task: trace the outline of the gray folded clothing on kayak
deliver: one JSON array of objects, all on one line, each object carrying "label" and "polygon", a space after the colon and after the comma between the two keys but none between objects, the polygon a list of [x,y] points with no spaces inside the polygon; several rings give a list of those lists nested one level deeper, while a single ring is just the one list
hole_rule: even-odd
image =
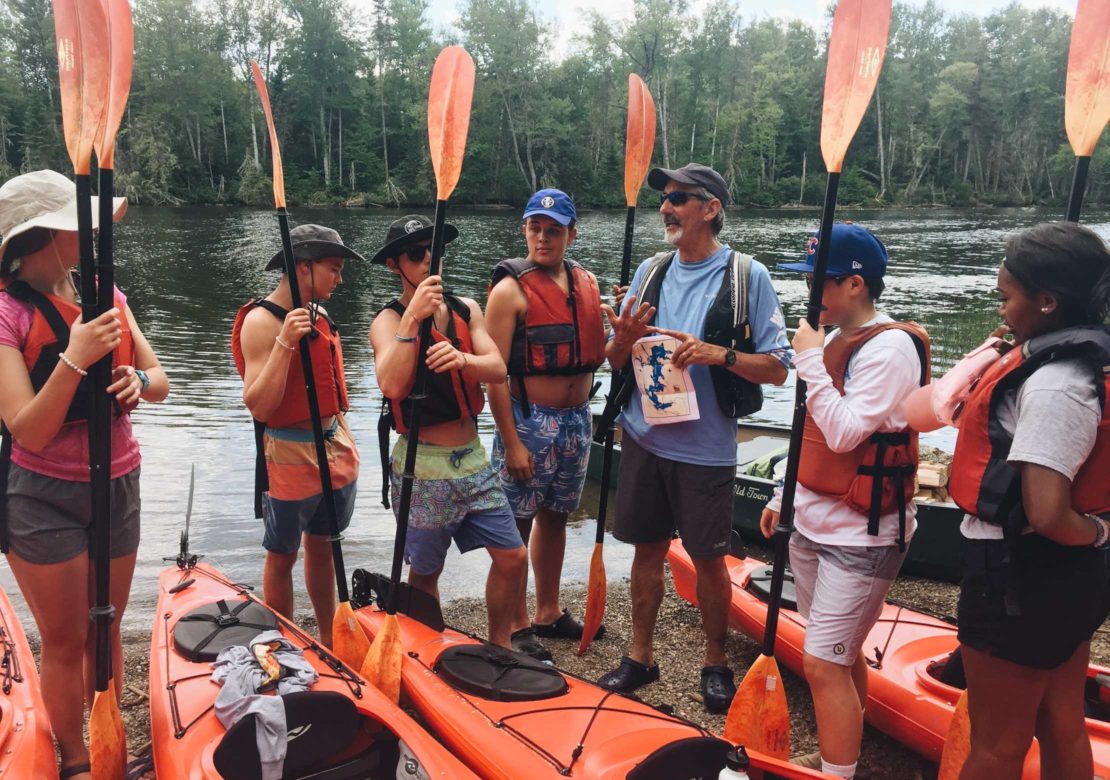
[{"label": "gray folded clothing on kayak", "polygon": [[[256,718],[256,740],[262,767],[262,780],[280,780],[287,748],[287,731],[285,707],[281,695],[306,690],[319,678],[317,672],[305,658],[302,651],[284,638],[280,631],[272,630],[258,634],[251,642],[250,646],[234,645],[222,649],[213,665],[212,681],[222,686],[214,705],[215,714],[223,726],[229,729],[246,715],[254,714]],[[281,676],[277,681],[277,696],[258,693],[268,676],[255,658],[253,649],[257,644],[279,643],[278,649],[272,651],[272,657],[281,665]]]}]

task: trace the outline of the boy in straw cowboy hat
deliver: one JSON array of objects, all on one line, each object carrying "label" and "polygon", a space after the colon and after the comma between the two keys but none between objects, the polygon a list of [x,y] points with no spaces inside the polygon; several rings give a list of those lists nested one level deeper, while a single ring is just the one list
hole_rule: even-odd
[{"label": "boy in straw cowboy hat", "polygon": [[[485,546],[492,560],[486,588],[490,643],[510,648],[510,622],[526,567],[526,552],[507,500],[477,433],[476,418],[485,403],[481,383],[504,383],[507,369],[498,349],[486,330],[481,309],[475,301],[445,292],[441,276],[429,276],[433,227],[425,217],[410,214],[391,223],[385,244],[371,260],[384,265],[401,280],[402,292],[376,315],[370,331],[379,388],[390,402],[392,423],[401,435],[393,451],[394,463],[405,463],[412,409],[409,399],[415,379],[418,360],[425,359],[430,370],[426,398],[421,402],[419,440],[405,551],[410,568],[409,583],[438,597],[438,580],[452,539],[462,553]],[[419,324],[431,316],[433,340],[425,356],[419,355]],[[394,469],[391,477],[395,509],[400,495],[401,477]],[[459,233],[453,225],[445,225],[446,243],[455,239]]]},{"label": "boy in straw cowboy hat", "polygon": [[[111,498],[113,510],[110,548],[110,602],[118,608],[110,639],[115,668],[123,667],[119,625],[127,603],[139,540],[139,446],[133,434],[129,415],[141,399],[160,402],[169,392],[168,380],[121,292],[115,289],[115,307],[84,324],[72,270],[79,260],[75,184],[59,173],[44,169],[15,177],[0,187],[0,412],[4,434],[0,457],[0,544],[32,612],[41,637],[42,692],[61,757],[61,778],[88,777],[89,758],[83,735],[84,702],[92,700],[93,678],[74,686],[73,670],[93,670],[92,643],[86,643],[93,593],[89,587],[97,551],[90,548],[91,517],[86,377],[89,367],[110,352],[114,358],[110,387],[119,414],[112,414]],[[119,220],[127,209],[125,199],[115,200],[114,217]],[[92,203],[93,224],[96,228],[99,209]],[[118,696],[123,675],[115,675]]]},{"label": "boy in straw cowboy hat", "polygon": [[[338,327],[318,302],[328,300],[342,280],[342,272],[347,259],[364,260],[358,253],[343,244],[340,235],[330,228],[306,223],[290,230],[298,287],[308,306],[292,309],[290,281],[285,273],[268,296],[250,301],[238,311],[232,334],[232,352],[244,385],[243,399],[255,420],[259,460],[265,459],[265,469],[256,469],[256,512],[265,520],[263,588],[264,599],[278,612],[292,618],[294,606],[292,573],[303,538],[305,553],[305,584],[314,609],[322,643],[330,647],[332,622],[336,605],[334,567],[329,542],[331,529],[323,498],[302,363],[297,354],[298,343],[308,335],[312,368],[325,436],[339,531],[348,527],[356,498],[359,455],[345,418],[349,406],[344,372],[342,347]],[[281,250],[268,261],[265,270],[284,269]]]}]

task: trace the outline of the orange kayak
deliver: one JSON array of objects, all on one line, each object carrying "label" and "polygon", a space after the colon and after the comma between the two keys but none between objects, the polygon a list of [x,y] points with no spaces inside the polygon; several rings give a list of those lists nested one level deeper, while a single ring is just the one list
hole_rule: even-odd
[{"label": "orange kayak", "polygon": [[309,692],[285,695],[288,748],[285,764],[286,777],[371,778],[419,777],[466,780],[475,776],[401,709],[364,681],[296,626],[275,613],[244,586],[227,580],[216,568],[193,561],[165,569],[160,576],[158,605],[152,634],[150,662],[150,700],[152,748],[158,780],[260,777],[253,716],[246,716],[227,731],[217,718],[213,706],[221,686],[211,681],[213,656],[225,645],[245,644],[263,630],[276,629],[299,650],[320,676]]},{"label": "orange kayak", "polygon": [[0,660],[0,778],[32,778],[50,780],[58,777],[55,749],[48,717],[42,697],[36,665],[25,634],[5,593],[0,589],[0,648],[3,654]]},{"label": "orange kayak", "polygon": [[[653,780],[678,777],[716,779],[730,745],[694,724],[536,661],[524,655],[493,646],[449,628],[440,632],[398,613],[403,648],[402,691],[431,730],[478,775],[489,780],[536,780],[562,778]],[[369,604],[355,611],[357,619],[372,639],[381,629],[386,615],[374,601],[369,580],[378,578],[356,570],[352,603]],[[825,775],[751,752],[750,778],[817,778]]]},{"label": "orange kayak", "polygon": [[[962,690],[939,680],[950,654],[958,645],[955,625],[950,623],[888,602],[864,644],[869,668],[868,701],[864,716],[870,724],[934,762],[939,762],[956,701]],[[768,609],[762,595],[769,590],[770,566],[758,560],[726,557],[732,585],[729,625],[761,643]],[[1110,669],[1091,665],[1087,684],[1088,712],[1087,724],[1093,750],[1096,776],[1110,777],[1110,694]],[[775,658],[800,676],[804,676],[802,665],[805,620],[784,601],[775,644]],[[697,605],[694,565],[679,540],[673,541],[667,555],[677,593],[688,602]],[[1040,779],[1039,751],[1035,741],[1025,762],[1023,777],[1032,780]]]}]

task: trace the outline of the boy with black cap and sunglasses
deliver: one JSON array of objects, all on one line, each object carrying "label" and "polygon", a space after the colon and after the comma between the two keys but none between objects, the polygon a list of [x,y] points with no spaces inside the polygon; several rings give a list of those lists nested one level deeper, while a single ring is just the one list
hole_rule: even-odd
[{"label": "boy with black cap and sunglasses", "polygon": [[356,498],[359,455],[345,418],[348,402],[339,329],[318,302],[328,300],[341,281],[345,260],[365,258],[343,244],[336,230],[306,223],[290,230],[298,287],[306,306],[292,310],[291,282],[284,272],[284,254],[278,250],[264,270],[283,270],[281,279],[270,295],[250,301],[238,311],[230,342],[236,366],[244,383],[243,399],[255,420],[259,465],[256,469],[256,513],[265,520],[263,594],[268,604],[291,619],[294,608],[292,572],[303,537],[306,587],[315,612],[322,642],[331,646],[331,626],[336,604],[334,567],[329,541],[331,529],[323,498],[302,365],[297,344],[307,335],[322,424],[324,429],[339,530],[348,527]]},{"label": "boy with black cap and sunglasses", "polygon": [[560,587],[568,514],[578,508],[589,460],[592,433],[589,399],[594,373],[605,360],[605,339],[599,288],[594,275],[564,255],[576,237],[576,209],[569,195],[557,189],[542,189],[532,195],[524,210],[521,229],[529,249],[526,257],[501,261],[492,271],[487,309],[489,330],[509,368],[510,384],[490,387],[490,404],[497,427],[493,448],[493,462],[512,508],[523,539],[529,540],[536,585],[535,620],[529,616],[525,599],[525,575],[513,623],[513,647],[545,662],[553,658],[537,637],[579,640],[584,627],[566,609],[560,609]]},{"label": "boy with black cap and sunglasses", "polygon": [[[420,430],[404,557],[410,566],[409,583],[439,598],[438,581],[452,539],[462,553],[485,546],[492,559],[486,590],[490,643],[510,648],[510,622],[526,567],[526,552],[507,501],[477,433],[476,419],[485,404],[482,383],[496,384],[505,382],[505,363],[486,329],[481,309],[475,301],[445,292],[441,276],[430,276],[432,222],[421,215],[407,215],[391,223],[384,245],[371,260],[384,265],[401,281],[402,292],[376,315],[370,330],[378,386],[389,401],[392,426],[401,434],[392,454],[393,463],[405,463],[413,402],[410,398],[419,360],[424,359],[430,369],[426,397],[420,401]],[[432,317],[432,341],[425,355],[419,355],[420,322]],[[395,512],[399,501],[401,475],[394,469],[390,476]],[[446,244],[459,236],[455,226],[444,225]]]}]

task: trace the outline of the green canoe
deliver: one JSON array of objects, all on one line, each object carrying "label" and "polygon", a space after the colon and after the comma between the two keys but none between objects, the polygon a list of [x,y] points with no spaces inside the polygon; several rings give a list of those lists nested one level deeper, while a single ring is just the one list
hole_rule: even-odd
[{"label": "green canoe", "polygon": [[[770,498],[775,484],[772,480],[748,474],[749,467],[786,447],[789,441],[789,428],[772,425],[741,423],[737,435],[737,473],[734,487],[733,526],[745,541],[766,544],[759,529],[760,512]],[[919,499],[917,503],[917,527],[903,569],[905,573],[953,582],[960,578],[960,524],[964,514],[954,503]],[[602,468],[603,446],[594,442],[587,472],[591,480],[599,481]],[[615,489],[620,459],[620,432],[618,428],[612,472]]]}]

